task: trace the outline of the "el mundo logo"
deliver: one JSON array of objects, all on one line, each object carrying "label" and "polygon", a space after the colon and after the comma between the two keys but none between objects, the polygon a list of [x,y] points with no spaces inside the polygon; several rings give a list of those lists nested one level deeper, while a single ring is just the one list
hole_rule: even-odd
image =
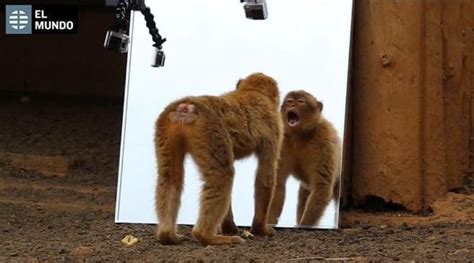
[{"label": "el mundo logo", "polygon": [[76,6],[64,5],[6,5],[6,24],[6,34],[73,34],[77,33],[78,27],[78,9]]},{"label": "el mundo logo", "polygon": [[31,19],[32,9],[31,5],[6,5],[6,34],[32,34],[32,21]]},{"label": "el mundo logo", "polygon": [[17,30],[20,30],[25,28],[29,22],[29,18],[25,12],[20,10],[14,10],[9,17],[9,22],[11,26],[12,27]]}]

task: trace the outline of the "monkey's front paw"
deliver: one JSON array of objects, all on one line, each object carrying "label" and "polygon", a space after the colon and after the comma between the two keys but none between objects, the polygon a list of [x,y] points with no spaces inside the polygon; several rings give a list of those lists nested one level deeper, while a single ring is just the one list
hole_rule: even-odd
[{"label": "monkey's front paw", "polygon": [[178,244],[184,241],[185,237],[181,235],[168,233],[158,233],[158,241],[163,245],[169,245]]},{"label": "monkey's front paw", "polygon": [[253,225],[250,232],[255,235],[262,236],[272,236],[276,234],[276,232],[271,226],[265,225],[264,226],[258,225]]}]

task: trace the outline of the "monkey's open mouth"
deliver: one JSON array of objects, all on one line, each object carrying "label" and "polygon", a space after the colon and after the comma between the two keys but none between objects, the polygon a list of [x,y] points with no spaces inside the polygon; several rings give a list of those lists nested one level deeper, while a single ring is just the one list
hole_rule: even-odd
[{"label": "monkey's open mouth", "polygon": [[287,117],[288,124],[290,127],[294,127],[299,124],[300,120],[298,115],[294,112],[288,112]]}]

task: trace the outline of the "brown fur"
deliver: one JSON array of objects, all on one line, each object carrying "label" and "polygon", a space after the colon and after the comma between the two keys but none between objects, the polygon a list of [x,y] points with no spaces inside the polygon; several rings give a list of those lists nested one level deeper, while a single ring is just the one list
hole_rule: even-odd
[{"label": "brown fur", "polygon": [[[204,183],[201,194],[199,218],[192,232],[193,236],[205,245],[219,245],[244,242],[239,236],[226,236],[216,235],[224,219],[233,221],[230,207],[234,170],[233,164],[235,160],[243,158],[255,153],[259,161],[255,183],[255,213],[251,231],[256,235],[272,235],[274,231],[267,223],[268,211],[275,184],[277,161],[283,135],[283,126],[278,108],[279,102],[279,92],[276,82],[271,78],[261,73],[255,73],[239,81],[235,90],[220,96],[208,96],[186,97],[169,104],[160,115],[156,123],[155,146],[158,165],[158,180],[156,192],[156,209],[159,221],[157,235],[160,242],[164,244],[178,243],[181,238],[177,234],[176,222],[183,185],[184,170],[183,165],[185,154],[189,153],[198,166]],[[230,232],[236,224],[228,225],[224,222],[224,232]]]},{"label": "brown fur", "polygon": [[[280,159],[278,164],[277,183],[269,214],[269,224],[276,224],[281,213],[285,197],[285,187],[287,179],[290,174],[300,181],[297,209],[297,224],[301,226],[312,226],[317,224],[325,208],[333,196],[341,171],[341,144],[337,132],[331,123],[321,116],[323,104],[310,94],[304,91],[291,91],[285,98],[281,108],[282,119],[286,123]],[[290,114],[296,114],[300,122],[294,126],[290,126]]]}]

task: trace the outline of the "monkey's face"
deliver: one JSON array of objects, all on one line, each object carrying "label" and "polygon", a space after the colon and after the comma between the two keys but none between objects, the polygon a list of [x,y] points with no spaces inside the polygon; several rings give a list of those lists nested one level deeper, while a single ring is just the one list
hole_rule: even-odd
[{"label": "monkey's face", "polygon": [[287,128],[294,132],[301,131],[307,131],[312,129],[316,124],[319,120],[322,110],[323,104],[310,94],[304,91],[293,91],[288,94],[285,98],[283,103],[281,109],[282,118],[286,123]]}]

